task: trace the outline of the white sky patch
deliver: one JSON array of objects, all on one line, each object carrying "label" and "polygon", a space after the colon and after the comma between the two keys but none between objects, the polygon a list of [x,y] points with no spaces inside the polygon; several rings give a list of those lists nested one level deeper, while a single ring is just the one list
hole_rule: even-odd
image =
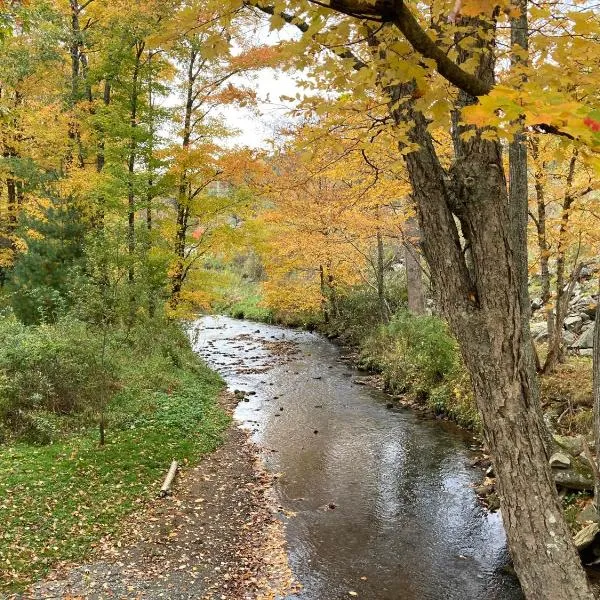
[{"label": "white sky patch", "polygon": [[300,90],[297,85],[298,75],[281,71],[276,69],[264,69],[250,77],[241,77],[236,79],[234,83],[250,87],[256,91],[258,99],[256,107],[246,108],[224,106],[218,111],[227,125],[240,132],[226,141],[228,146],[247,146],[256,148],[267,147],[281,125],[290,120],[289,112],[295,107],[295,102],[282,98],[282,96],[295,97]]},{"label": "white sky patch", "polygon": [[[303,75],[297,72],[268,68],[249,75],[232,78],[232,83],[245,86],[255,90],[257,94],[257,107],[247,108],[224,106],[218,111],[227,125],[240,133],[226,140],[227,146],[247,146],[255,148],[266,148],[275,136],[278,129],[290,119],[289,113],[295,106],[296,102],[281,97],[294,98],[297,93],[303,94],[297,83]],[[248,31],[248,35],[252,35],[257,44],[275,45],[280,42],[299,38],[300,33],[295,27],[285,27],[281,30],[270,31],[269,19],[265,17],[256,27]]]}]

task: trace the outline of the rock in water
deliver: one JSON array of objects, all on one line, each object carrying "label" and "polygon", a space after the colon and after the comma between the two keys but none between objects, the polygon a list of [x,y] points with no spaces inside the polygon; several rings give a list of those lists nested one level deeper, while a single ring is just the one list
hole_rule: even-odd
[{"label": "rock in water", "polygon": [[549,462],[550,466],[554,468],[567,469],[571,464],[571,459],[564,453],[560,452],[556,452],[550,457]]}]

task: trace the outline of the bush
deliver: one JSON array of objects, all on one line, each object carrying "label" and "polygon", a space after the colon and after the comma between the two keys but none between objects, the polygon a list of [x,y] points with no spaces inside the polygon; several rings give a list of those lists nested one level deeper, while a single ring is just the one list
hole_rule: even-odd
[{"label": "bush", "polygon": [[381,372],[387,389],[394,394],[406,394],[419,403],[427,405],[436,412],[448,415],[461,424],[473,428],[479,428],[479,419],[472,396],[469,378],[462,364],[456,343],[442,320],[434,316],[415,316],[405,311],[399,311],[387,326],[381,326],[363,342],[361,349],[361,366]]},{"label": "bush", "polygon": [[[345,342],[358,345],[380,325],[381,319],[378,296],[373,286],[365,285],[358,285],[338,291],[337,306],[337,315],[333,316],[328,327],[329,332],[335,334],[343,336]],[[386,302],[391,314],[406,307],[407,298],[406,283],[399,273],[389,273],[386,279]]]},{"label": "bush", "polygon": [[96,407],[106,388],[112,388],[116,380],[115,367],[108,362],[101,364],[101,339],[97,334],[93,334],[85,324],[72,319],[64,319],[55,324],[44,324],[37,326],[24,326],[11,316],[0,320],[0,418],[12,436],[40,443],[47,443],[54,439],[61,426],[54,415],[68,415],[85,412]]},{"label": "bush", "polygon": [[380,327],[375,334],[366,340],[363,346],[363,354],[366,361],[375,359],[375,366],[385,374],[392,391],[401,393],[409,389],[417,394],[426,393],[447,379],[458,368],[459,362],[456,343],[447,331],[447,327],[439,318],[432,316],[414,316],[406,311],[401,311],[395,315],[389,325]]}]

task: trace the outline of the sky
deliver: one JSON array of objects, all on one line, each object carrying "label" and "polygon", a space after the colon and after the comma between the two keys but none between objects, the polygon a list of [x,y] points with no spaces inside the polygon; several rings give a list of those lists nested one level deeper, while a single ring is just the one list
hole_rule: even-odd
[{"label": "sky", "polygon": [[[257,73],[232,80],[232,82],[251,87],[257,92],[258,100],[256,109],[247,109],[231,107],[225,107],[221,110],[221,114],[228,125],[235,129],[239,130],[239,134],[228,140],[228,145],[238,145],[262,148],[269,146],[269,140],[273,138],[276,128],[288,119],[287,113],[293,108],[294,103],[288,100],[283,100],[281,96],[294,97],[300,91],[296,81],[302,74],[290,72],[285,72],[279,69],[263,69]],[[286,26],[282,30],[270,31],[269,20],[266,16],[261,22],[251,33],[258,43],[273,44],[296,37],[300,34],[295,28]]]},{"label": "sky", "polygon": [[294,97],[299,90],[296,81],[297,76],[274,69],[263,69],[250,79],[246,78],[237,81],[255,89],[258,96],[258,104],[255,109],[230,107],[224,107],[220,111],[227,124],[233,128],[239,130],[239,134],[228,140],[229,145],[238,145],[262,148],[269,146],[269,140],[273,138],[276,128],[289,119],[287,115],[293,107],[293,103],[288,100],[282,100],[281,96]]}]

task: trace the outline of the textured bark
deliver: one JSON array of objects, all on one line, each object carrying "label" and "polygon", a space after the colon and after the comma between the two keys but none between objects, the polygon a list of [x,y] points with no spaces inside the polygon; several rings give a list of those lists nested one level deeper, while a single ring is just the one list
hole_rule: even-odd
[{"label": "textured bark", "polygon": [[406,234],[409,239],[404,242],[404,255],[407,285],[408,309],[410,313],[417,315],[421,315],[425,313],[425,299],[423,281],[423,272],[416,249],[416,245],[420,239],[420,234],[418,226],[414,218],[409,218],[406,224]]},{"label": "textured bark", "polygon": [[548,353],[543,366],[543,373],[551,373],[563,356],[563,326],[568,310],[568,303],[577,275],[577,266],[569,278],[565,278],[566,258],[566,251],[570,214],[575,198],[572,193],[577,154],[575,149],[570,160],[561,212],[561,219],[559,231],[556,266],[556,292],[554,316],[552,320],[552,334],[549,338]]},{"label": "textured bark", "polygon": [[551,282],[549,264],[549,246],[547,237],[546,214],[546,203],[544,182],[546,163],[544,162],[540,163],[539,146],[537,139],[533,138],[530,143],[532,155],[535,161],[535,168],[534,172],[536,199],[536,214],[535,223],[537,235],[537,240],[539,256],[539,271],[541,290],[541,298],[543,306],[547,312],[547,316],[548,336],[551,338],[553,334],[553,324],[554,320],[552,315],[548,308],[551,297]]},{"label": "textured bark", "polygon": [[385,262],[383,238],[379,228],[377,231],[377,267],[376,271],[378,303],[380,318],[383,323],[389,322],[389,317],[390,317],[385,295]]},{"label": "textured bark", "polygon": [[[412,132],[413,141],[421,143],[421,149],[406,156],[424,238],[423,246],[440,303],[455,336],[472,379],[476,402],[483,421],[486,442],[493,456],[503,518],[516,571],[528,600],[589,600],[593,598],[559,504],[544,445],[545,431],[540,405],[533,396],[533,387],[527,365],[526,342],[523,333],[517,274],[509,222],[507,194],[499,145],[476,136],[451,171],[455,194],[447,189],[443,170],[436,157],[422,117],[414,113],[417,125]],[[453,215],[457,215],[472,251],[473,273],[467,267]]]},{"label": "textured bark", "polygon": [[[414,84],[405,84],[394,89],[393,100],[399,102],[393,116],[403,125],[409,124],[408,140],[419,149],[404,153],[423,238],[422,245],[438,301],[459,344],[464,361],[471,377],[475,399],[482,420],[485,439],[493,458],[503,519],[516,571],[527,600],[591,600],[593,596],[564,518],[549,465],[546,447],[546,429],[531,370],[531,344],[524,331],[519,284],[519,268],[514,248],[515,242],[510,220],[508,193],[504,172],[501,145],[497,142],[483,139],[476,129],[467,141],[461,135],[465,129],[456,120],[454,133],[455,162],[447,172],[439,162],[424,116],[414,109]],[[478,76],[485,80],[493,79],[493,58],[482,39]],[[461,93],[461,105],[475,101]]]},{"label": "textured bark", "polygon": [[[141,58],[146,44],[142,41],[138,41],[135,45],[135,59],[132,77],[132,85],[130,99],[130,126],[133,130],[129,144],[128,169],[128,216],[127,239],[129,259],[128,276],[128,281],[130,285],[134,285],[135,273],[134,257],[136,245],[135,232],[135,218],[136,210],[134,177],[137,154],[137,143],[135,135],[135,130],[137,126],[137,115],[139,99],[139,83],[141,64]],[[131,301],[132,309],[135,303],[135,298],[132,296]]]},{"label": "textured bark", "polygon": [[[594,435],[596,455],[596,462],[600,466],[600,319],[600,303],[598,303],[596,310],[594,335],[593,344],[593,401],[594,423]],[[594,499],[596,510],[600,512],[600,483],[596,480]],[[600,281],[599,283],[599,294],[600,292]]]},{"label": "textured bark", "polygon": [[[185,169],[181,173],[178,187],[176,227],[174,248],[175,254],[175,264],[172,271],[170,306],[174,309],[179,304],[180,296],[187,271],[185,267],[185,248],[189,217],[189,208],[190,184],[188,178],[188,174]],[[184,109],[182,140],[182,147],[185,152],[190,146],[192,127],[192,119],[194,104],[194,87],[198,72],[196,65],[198,57],[198,50],[192,46],[188,57],[186,87],[186,101]]]}]

